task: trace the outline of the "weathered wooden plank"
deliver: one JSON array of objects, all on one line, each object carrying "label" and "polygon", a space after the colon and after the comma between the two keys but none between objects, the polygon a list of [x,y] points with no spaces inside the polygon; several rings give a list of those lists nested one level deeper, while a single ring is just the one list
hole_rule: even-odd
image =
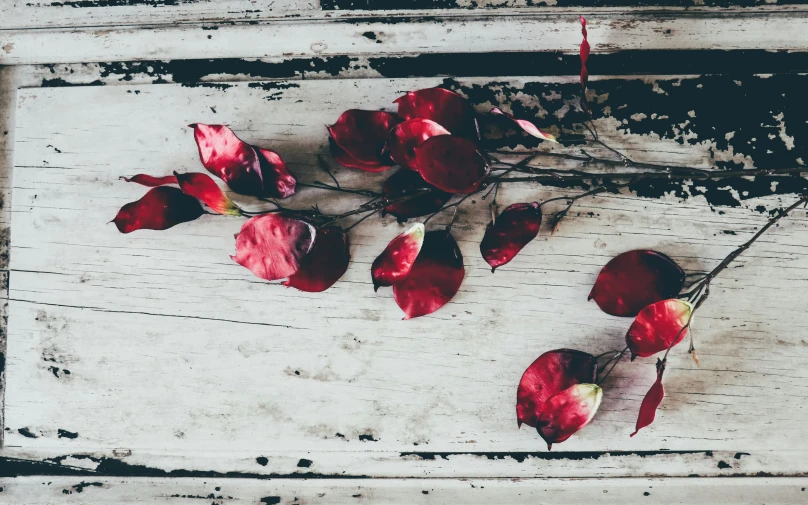
[{"label": "weathered wooden plank", "polygon": [[[246,140],[278,149],[304,181],[318,178],[315,156],[328,150],[323,126],[348,107],[387,107],[398,92],[440,83],[438,79],[377,79],[198,87],[162,86],[23,90],[20,95],[15,160],[7,444],[29,457],[96,468],[118,451],[149,467],[167,470],[230,452],[224,463],[207,463],[200,469],[230,471],[248,463],[257,473],[288,472],[296,459],[316,460],[312,471],[350,475],[536,476],[609,475],[805,473],[804,441],[805,312],[800,298],[781,294],[799,291],[808,262],[802,246],[808,236],[808,220],[799,212],[759,243],[718,282],[695,326],[703,368],[698,370],[684,353],[674,353],[667,377],[668,397],[655,425],[628,439],[639,403],[653,376],[652,359],[622,364],[609,379],[606,400],[595,423],[562,446],[591,455],[582,464],[573,453],[551,461],[528,453],[542,449],[535,433],[514,427],[513,399],[520,372],[543,350],[567,345],[600,352],[620,346],[628,322],[606,316],[584,301],[598,268],[614,254],[635,247],[654,247],[669,253],[692,271],[711,267],[764,221],[761,215],[740,207],[712,213],[702,199],[638,199],[624,195],[586,201],[555,237],[531,244],[510,267],[491,275],[476,250],[488,212],[483,202],[468,203],[455,227],[469,273],[457,299],[433,316],[403,323],[388,293],[373,295],[366,270],[376,253],[402,228],[391,220],[367,221],[352,233],[353,264],[346,276],[327,293],[312,296],[258,281],[227,259],[240,221],[211,217],[167,231],[119,235],[107,222],[122,203],[137,198],[144,190],[116,180],[132,173],[200,169],[187,122],[229,122]],[[723,159],[711,142],[677,142],[683,132],[631,134],[613,117],[597,121],[600,134],[638,160],[656,159],[707,166]],[[500,191],[500,203],[545,197],[559,190],[510,187]],[[318,202],[325,211],[345,208],[347,201],[304,190],[294,203]],[[506,102],[536,91],[528,82],[502,78]],[[336,174],[348,186],[376,179],[345,169]],[[605,456],[602,452],[671,449],[675,454]],[[485,79],[458,82],[460,89],[488,89]],[[616,93],[601,103],[617,111],[623,99]],[[553,99],[549,93],[539,104],[554,111]],[[502,454],[501,470],[488,466]],[[794,156],[785,146],[776,156]]]},{"label": "weathered wooden plank", "polygon": [[[0,30],[0,64],[53,63],[167,59],[222,58],[315,57],[342,55],[389,55],[414,53],[521,51],[528,48],[533,51],[577,51],[580,38],[579,14],[590,14],[579,9],[563,9],[550,11],[514,9],[510,11],[402,11],[379,14],[372,11],[364,16],[324,13],[260,22],[225,21],[220,24],[200,23],[183,24],[60,28],[47,31],[47,44],[42,43],[43,30]],[[699,10],[633,10],[619,9],[599,10],[590,20],[591,44],[596,53],[622,50],[687,49],[716,49],[805,50],[803,29],[808,13],[803,6],[790,6],[764,11],[743,9]],[[150,44],[158,38],[161,44]]]},{"label": "weathered wooden plank", "polygon": [[336,481],[274,480],[270,482],[238,479],[99,479],[43,478],[32,477],[1,481],[0,503],[24,503],[28,505],[69,504],[106,505],[136,503],[156,503],[176,505],[244,503],[258,505],[327,504],[331,505],[365,503],[397,505],[407,504],[460,503],[471,505],[497,503],[532,504],[600,503],[606,505],[630,503],[647,499],[660,504],[699,504],[804,503],[807,479],[734,479],[730,482],[705,479],[616,479],[597,481],[563,480],[452,480],[432,479],[423,481],[411,480]]}]

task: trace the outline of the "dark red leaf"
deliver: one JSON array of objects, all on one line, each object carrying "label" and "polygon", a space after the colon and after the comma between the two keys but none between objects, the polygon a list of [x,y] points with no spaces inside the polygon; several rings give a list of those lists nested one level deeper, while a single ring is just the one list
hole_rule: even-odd
[{"label": "dark red leaf", "polygon": [[422,144],[414,149],[418,171],[425,181],[442,190],[451,193],[468,193],[477,190],[482,180],[489,173],[489,168],[483,156],[472,141],[464,138],[452,135],[440,135],[428,139]]},{"label": "dark red leaf", "polygon": [[464,268],[462,255],[455,240],[447,230],[425,232],[423,245],[408,275],[393,286],[394,297],[398,305],[405,313],[405,320],[433,313],[447,303],[457,293],[464,277]]},{"label": "dark red leaf", "polygon": [[311,251],[316,235],[316,229],[309,223],[291,216],[274,213],[254,217],[245,222],[236,238],[236,254],[231,257],[234,261],[248,269],[258,277],[267,280],[277,280],[291,276],[298,270],[304,257]]},{"label": "dark red leaf", "polygon": [[685,273],[672,259],[661,253],[650,250],[633,250],[616,256],[602,269],[589,296],[589,300],[594,299],[601,310],[614,316],[636,316],[646,305],[672,297],[679,293],[684,283]]},{"label": "dark red leaf", "polygon": [[174,176],[180,187],[183,193],[196,198],[203,202],[215,212],[219,214],[237,216],[242,215],[241,209],[222,191],[211,177],[203,173],[192,173],[180,174],[174,171]]},{"label": "dark red leaf", "polygon": [[678,299],[670,299],[657,302],[647,306],[638,314],[627,332],[626,341],[631,352],[632,361],[636,356],[648,357],[665,350],[677,344],[686,336],[688,331],[686,327],[690,321],[693,307],[686,301]]},{"label": "dark red leaf", "polygon": [[427,190],[422,195],[385,206],[384,211],[402,220],[409,218],[423,216],[439,210],[451,198],[451,194],[440,190],[425,182],[418,173],[407,169],[400,169],[386,180],[383,186],[383,193],[388,202],[422,190]]},{"label": "dark red leaf", "polygon": [[113,221],[121,233],[128,233],[140,229],[165,230],[177,224],[194,220],[201,216],[204,212],[197,199],[185,194],[178,188],[162,186],[151,189],[141,199],[127,204],[122,207]]},{"label": "dark red leaf", "polygon": [[347,234],[340,227],[326,227],[318,230],[311,251],[304,257],[298,270],[282,283],[286,286],[293,287],[301,291],[310,292],[321,292],[332,286],[347,270],[350,259],[349,243]]},{"label": "dark red leaf", "polygon": [[405,120],[416,118],[429,119],[439,124],[455,135],[461,136],[475,141],[479,139],[474,111],[466,99],[457,93],[441,88],[429,88],[410,92],[394,101],[398,106],[398,115]]},{"label": "dark red leaf", "polygon": [[196,123],[188,126],[194,129],[194,134],[202,163],[208,171],[220,178],[236,193],[255,196],[265,196],[283,198],[294,194],[296,181],[278,154],[268,149],[256,148],[242,141],[225,125],[209,125]]},{"label": "dark red leaf", "polygon": [[423,244],[425,232],[423,224],[417,223],[408,230],[394,238],[380,255],[374,260],[371,270],[374,292],[381,286],[391,286],[403,279],[409,274]]},{"label": "dark red leaf", "polygon": [[541,222],[541,211],[538,202],[531,203],[519,203],[509,206],[493,221],[488,224],[480,248],[483,257],[492,268],[492,272],[498,267],[510,262],[517,254],[523,248],[538,235]]},{"label": "dark red leaf", "polygon": [[415,118],[403,122],[394,127],[390,133],[390,137],[387,144],[390,156],[394,161],[403,167],[413,170],[417,170],[414,148],[421,145],[424,141],[431,137],[439,135],[448,135],[450,132],[437,123],[427,119]]},{"label": "dark red leaf", "polygon": [[582,16],[580,16],[580,20],[582,29],[583,40],[580,46],[580,58],[581,62],[580,81],[583,95],[581,101],[582,106],[584,110],[588,110],[588,107],[586,103],[586,92],[588,81],[588,70],[586,66],[587,61],[590,54],[590,46],[587,39],[588,35],[586,25],[586,19]]},{"label": "dark red leaf", "polygon": [[497,115],[501,115],[509,119],[515,123],[524,131],[530,135],[540,139],[558,143],[556,137],[548,133],[543,132],[531,122],[526,120],[516,118],[512,115],[503,111],[500,109],[495,107],[490,112]]},{"label": "dark red leaf", "polygon": [[342,151],[335,159],[339,163],[350,168],[357,168],[371,172],[378,172],[389,169],[392,164],[382,154],[391,129],[401,121],[395,114],[382,111],[373,111],[352,109],[344,112],[335,124],[327,127],[334,142]]},{"label": "dark red leaf", "polygon": [[131,182],[150,187],[154,187],[173,184],[177,184],[176,176],[168,176],[156,177],[144,174],[138,174],[130,178],[122,177],[127,182]]},{"label": "dark red leaf", "polygon": [[391,165],[378,162],[368,163],[361,162],[351,157],[334,142],[333,139],[329,138],[329,143],[331,155],[338,164],[345,167],[358,169],[369,172],[380,172],[388,169]]},{"label": "dark red leaf", "polygon": [[565,349],[558,349],[546,352],[540,356],[526,369],[521,378],[517,392],[516,412],[518,425],[525,424],[532,427],[536,427],[536,423],[544,402],[550,397],[580,383],[592,383],[596,381],[597,375],[597,360],[591,354],[577,350]]},{"label": "dark red leaf", "polygon": [[263,190],[263,196],[267,196],[275,198],[286,198],[296,193],[296,179],[278,153],[269,149],[256,147],[259,158],[262,176]]},{"label": "dark red leaf", "polygon": [[545,401],[537,420],[537,431],[548,444],[548,450],[552,449],[552,444],[562,442],[587,425],[592,419],[597,411],[602,399],[602,389],[595,384],[577,384],[561,392],[555,394]]},{"label": "dark red leaf", "polygon": [[658,359],[656,364],[657,370],[657,377],[654,383],[646,394],[641,404],[639,413],[634,432],[629,435],[633,437],[639,430],[650,425],[654,421],[656,411],[664,396],[664,389],[662,383],[662,378],[665,367],[664,361]]}]

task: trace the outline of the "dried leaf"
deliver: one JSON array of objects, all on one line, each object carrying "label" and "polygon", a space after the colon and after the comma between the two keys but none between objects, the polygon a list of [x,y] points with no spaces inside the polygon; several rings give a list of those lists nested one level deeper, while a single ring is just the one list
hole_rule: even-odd
[{"label": "dried leaf", "polygon": [[397,115],[382,111],[373,111],[352,109],[344,112],[335,124],[327,127],[331,137],[339,150],[335,160],[342,165],[371,172],[380,172],[390,168],[393,164],[382,154],[391,129],[402,120]]},{"label": "dried leaf", "polygon": [[406,169],[400,169],[386,180],[383,186],[383,193],[388,202],[423,190],[427,190],[421,195],[385,206],[384,211],[396,217],[400,220],[427,215],[437,211],[445,205],[451,197],[451,194],[440,190],[429,184],[416,172]]},{"label": "dried leaf", "polygon": [[641,404],[639,413],[634,432],[629,435],[632,437],[637,434],[639,430],[650,425],[654,421],[656,411],[664,396],[664,389],[662,383],[662,378],[665,367],[664,361],[658,359],[656,364],[657,372],[657,377],[654,383],[646,394]]},{"label": "dried leaf", "polygon": [[496,107],[491,110],[491,113],[504,116],[518,125],[523,130],[530,135],[540,139],[556,143],[559,143],[556,137],[548,133],[543,132],[531,122],[526,120],[516,118],[512,115],[503,111]]},{"label": "dried leaf", "polygon": [[211,177],[203,173],[192,173],[180,174],[174,171],[174,177],[183,193],[196,198],[203,202],[215,212],[224,215],[233,215],[237,216],[242,215],[242,210],[222,191]]},{"label": "dried leaf", "polygon": [[535,428],[538,417],[544,403],[548,398],[577,384],[595,382],[597,377],[597,360],[590,354],[582,351],[567,349],[559,349],[546,352],[540,356],[526,369],[521,378],[517,392],[516,412],[518,425],[525,424]]},{"label": "dried leaf", "polygon": [[298,270],[282,283],[286,286],[293,287],[301,291],[310,292],[321,292],[332,286],[347,270],[350,259],[349,242],[347,234],[340,227],[326,227],[318,230],[311,250],[303,259]]},{"label": "dried leaf", "polygon": [[423,224],[417,223],[408,230],[394,238],[374,261],[371,268],[372,279],[375,291],[382,286],[391,286],[403,279],[409,274],[424,242],[425,229]]},{"label": "dried leaf", "polygon": [[577,384],[548,398],[544,403],[538,417],[536,427],[538,432],[548,445],[550,451],[553,443],[559,443],[564,441],[587,425],[593,418],[598,409],[602,399],[602,390],[597,384]]},{"label": "dried leaf", "polygon": [[651,304],[644,308],[637,316],[627,332],[626,339],[633,361],[637,356],[648,357],[665,350],[681,342],[688,332],[685,328],[690,321],[693,306],[685,300],[675,299],[668,299]]},{"label": "dried leaf", "polygon": [[458,94],[444,88],[429,88],[410,92],[394,101],[398,106],[398,115],[405,120],[416,118],[429,119],[439,124],[454,135],[461,136],[475,141],[479,140],[474,110],[465,98]]},{"label": "dried leaf", "polygon": [[489,223],[482,241],[480,245],[480,249],[483,257],[492,268],[492,272],[497,268],[511,261],[517,254],[523,248],[538,235],[541,222],[541,209],[537,202],[531,203],[517,203],[508,207],[494,220]]},{"label": "dried leaf", "polygon": [[168,176],[156,177],[144,174],[138,174],[130,178],[122,177],[127,182],[131,182],[150,187],[155,187],[173,184],[177,184],[176,176]]},{"label": "dried leaf", "polygon": [[394,297],[397,304],[405,313],[405,320],[433,313],[452,299],[459,289],[465,274],[462,255],[455,240],[447,230],[426,232],[422,247],[408,275],[393,286]]},{"label": "dried leaf", "polygon": [[210,125],[195,123],[188,126],[194,129],[194,134],[202,163],[208,171],[220,178],[236,193],[247,195],[283,198],[295,193],[295,179],[277,153],[267,149],[256,148],[240,140],[231,129],[223,125]]},{"label": "dried leaf", "polygon": [[469,193],[478,189],[482,180],[489,173],[489,168],[483,156],[472,141],[464,138],[452,135],[440,135],[428,139],[422,144],[414,149],[418,171],[425,181],[440,189],[449,193]]},{"label": "dried leaf", "polygon": [[403,167],[413,170],[417,170],[414,148],[424,143],[428,138],[439,135],[448,135],[450,132],[437,123],[427,119],[415,118],[400,123],[391,130],[387,146],[391,159]]},{"label": "dried leaf", "polygon": [[113,220],[120,233],[128,233],[141,229],[164,230],[180,223],[191,221],[201,216],[204,212],[197,199],[185,194],[178,188],[163,186],[151,189],[141,199],[124,205]]},{"label": "dried leaf", "polygon": [[633,250],[616,256],[602,269],[589,296],[589,300],[594,299],[601,310],[614,316],[636,316],[646,305],[678,295],[684,283],[685,273],[672,259],[661,253],[650,250]]},{"label": "dried leaf", "polygon": [[297,272],[305,256],[311,251],[316,235],[316,230],[311,224],[295,217],[278,213],[272,213],[254,217],[245,222],[236,238],[236,254],[231,257],[234,261],[248,269],[259,278],[271,281],[288,277]]}]

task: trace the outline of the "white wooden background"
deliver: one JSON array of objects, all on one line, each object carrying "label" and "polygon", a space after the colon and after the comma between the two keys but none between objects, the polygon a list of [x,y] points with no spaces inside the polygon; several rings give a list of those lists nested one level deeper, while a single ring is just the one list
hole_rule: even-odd
[{"label": "white wooden background", "polygon": [[[545,231],[510,264],[492,275],[477,250],[489,214],[483,202],[466,202],[453,229],[464,254],[467,276],[456,299],[434,315],[405,322],[388,289],[374,295],[369,279],[370,262],[403,227],[392,218],[368,220],[351,232],[352,263],[347,274],[328,292],[309,295],[260,281],[228,259],[241,219],[208,216],[163,232],[143,231],[121,236],[108,222],[123,203],[139,198],[144,189],[118,180],[124,174],[201,170],[188,122],[227,123],[249,142],[278,150],[304,182],[320,178],[315,157],[328,152],[324,127],[347,108],[391,108],[398,93],[441,83],[439,78],[385,79],[366,71],[344,72],[335,79],[257,84],[244,75],[220,75],[217,87],[121,82],[85,62],[135,58],[261,57],[486,50],[575,50],[579,31],[571,10],[445,11],[440,23],[400,11],[411,22],[334,22],[333,17],[371,17],[373,13],[322,13],[307,2],[261,14],[256,25],[244,10],[200,2],[172,10],[138,6],[93,11],[13,4],[1,27],[0,66],[2,228],[14,225],[5,243],[8,313],[3,457],[20,474],[28,461],[39,462],[30,472],[69,476],[0,478],[0,503],[198,503],[200,497],[220,504],[237,499],[252,503],[384,503],[629,501],[651,496],[663,503],[804,502],[806,485],[806,317],[802,292],[808,267],[808,217],[799,211],[762,239],[715,282],[711,298],[697,316],[694,331],[703,367],[697,368],[682,348],[672,353],[666,379],[666,398],[654,424],[630,439],[639,405],[654,376],[653,359],[621,364],[606,382],[604,402],[593,424],[548,454],[535,431],[515,429],[514,394],[521,372],[543,351],[564,346],[598,353],[621,347],[629,321],[603,314],[585,298],[601,265],[623,250],[650,247],[670,254],[690,272],[709,269],[766,221],[753,207],[791,203],[792,196],[773,197],[712,213],[702,198],[647,200],[625,194],[582,201],[551,240]],[[775,9],[606,10],[596,51],[642,48],[805,49],[801,6]],[[710,143],[691,145],[618,132],[610,120],[598,120],[598,130],[634,159],[712,167]],[[345,209],[357,201],[304,188],[291,202],[301,206],[316,201],[327,211]],[[539,187],[505,187],[499,192],[501,204],[569,192]],[[367,184],[385,177],[336,169],[345,185]],[[108,86],[37,87],[53,77],[68,83],[104,82]],[[577,79],[497,76],[517,89],[528,81]],[[370,29],[385,32],[384,44],[368,45],[362,33]],[[199,30],[199,20],[226,22],[217,30]],[[676,27],[672,41],[655,35],[667,27]],[[462,78],[461,84],[486,84],[491,78]]]}]

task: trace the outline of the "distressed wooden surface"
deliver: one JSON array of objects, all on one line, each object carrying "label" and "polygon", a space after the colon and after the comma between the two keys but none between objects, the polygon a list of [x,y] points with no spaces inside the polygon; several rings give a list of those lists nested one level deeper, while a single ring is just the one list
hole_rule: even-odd
[{"label": "distressed wooden surface", "polygon": [[[703,369],[696,368],[684,351],[672,355],[665,402],[655,425],[629,439],[641,398],[653,379],[653,359],[619,366],[606,384],[606,399],[594,423],[547,456],[535,432],[515,428],[513,409],[516,383],[525,367],[544,350],[565,346],[600,352],[620,347],[628,321],[604,315],[585,299],[598,269],[613,255],[631,248],[652,247],[670,254],[692,272],[711,268],[766,220],[755,207],[773,208],[791,201],[791,195],[746,200],[735,208],[712,209],[701,197],[645,199],[622,195],[584,201],[553,239],[542,236],[507,267],[492,275],[476,251],[488,213],[481,201],[464,206],[455,228],[468,273],[459,295],[436,315],[404,322],[389,293],[374,294],[368,281],[369,262],[402,227],[391,219],[367,221],[352,232],[352,265],[345,277],[325,294],[309,295],[257,280],[227,258],[241,221],[211,216],[165,231],[121,235],[107,222],[121,205],[144,191],[117,178],[143,171],[157,174],[200,169],[192,137],[185,125],[193,121],[230,123],[245,140],[279,150],[304,181],[322,178],[314,158],[327,149],[323,126],[349,107],[388,107],[397,93],[444,82],[429,78],[247,83],[191,87],[174,85],[22,89],[16,119],[6,427],[6,454],[82,468],[132,476],[139,468],[273,475],[431,476],[478,477],[804,474],[804,426],[806,359],[804,303],[782,292],[798,292],[808,261],[802,247],[808,237],[808,220],[801,211],[767,236],[716,282],[709,303],[700,311],[695,328]],[[602,134],[637,160],[663,159],[682,164],[712,166],[727,158],[708,137],[680,144],[687,127],[668,139],[627,133],[613,117],[597,121]],[[500,192],[501,203],[546,197],[575,189],[507,187]],[[344,208],[352,200],[305,189],[292,201],[301,206],[317,201],[326,212]],[[801,154],[775,133],[767,153],[749,160],[765,165],[768,156],[784,164]],[[532,79],[501,78],[502,101],[520,102],[519,90],[544,85]],[[348,186],[382,179],[341,168],[336,175]],[[460,90],[487,86],[489,79],[459,79]],[[563,110],[564,94],[541,101],[548,110]],[[646,82],[650,89],[664,89],[686,78]],[[593,89],[608,89],[610,80],[593,83]],[[601,106],[621,106],[606,96]],[[551,116],[564,123],[564,112]]]},{"label": "distressed wooden surface", "polygon": [[158,503],[172,505],[195,505],[200,503],[220,505],[235,503],[262,505],[350,505],[368,503],[383,505],[458,503],[477,505],[496,503],[536,504],[598,503],[608,505],[646,501],[658,504],[719,505],[741,503],[799,503],[805,500],[807,479],[733,479],[730,485],[718,487],[715,479],[608,479],[597,481],[567,480],[445,480],[441,479],[417,480],[384,480],[362,481],[351,480],[315,481],[261,481],[238,479],[94,479],[29,477],[0,481],[0,498],[9,503],[24,503],[28,505],[73,504],[113,505],[135,503]]}]

